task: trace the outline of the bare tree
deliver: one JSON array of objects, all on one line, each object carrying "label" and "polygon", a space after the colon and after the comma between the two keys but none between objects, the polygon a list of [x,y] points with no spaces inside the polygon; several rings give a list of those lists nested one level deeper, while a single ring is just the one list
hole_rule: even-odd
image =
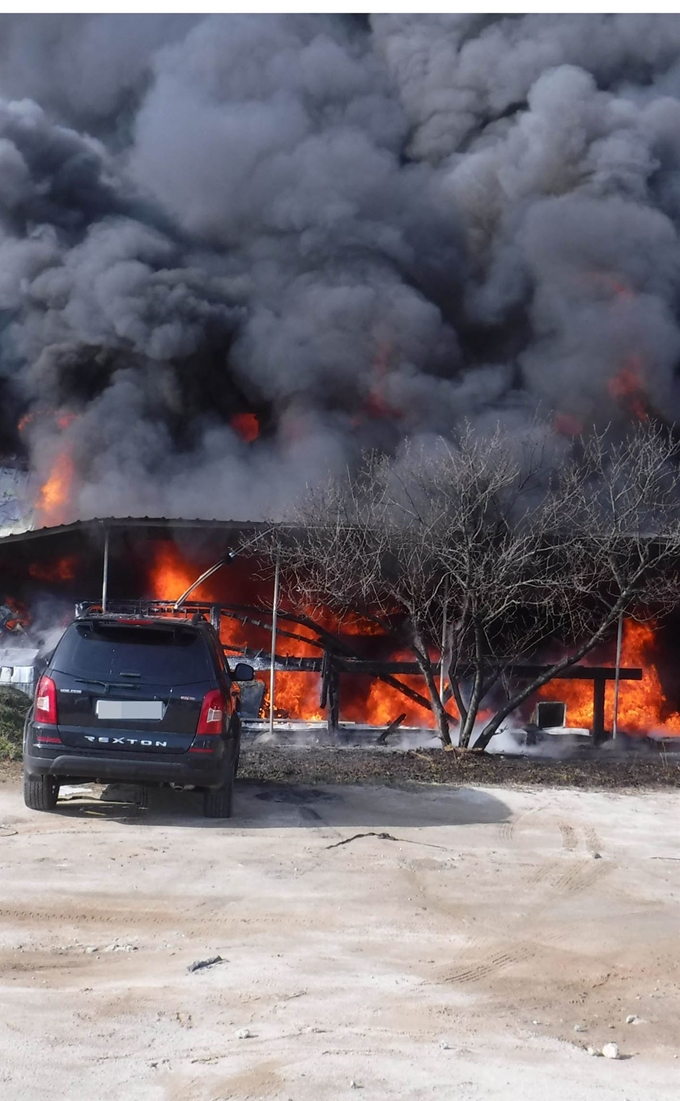
[{"label": "bare tree", "polygon": [[537,426],[516,439],[500,429],[482,437],[468,426],[451,442],[442,441],[432,454],[410,452],[394,467],[393,480],[399,487],[392,500],[408,514],[411,539],[417,533],[436,562],[436,572],[444,578],[445,602],[436,601],[427,609],[430,639],[446,637],[443,659],[448,670],[449,692],[453,694],[460,716],[459,746],[468,747],[482,703],[504,674],[507,665],[533,653],[546,634],[560,628],[566,614],[573,618],[575,610],[566,597],[571,585],[563,532],[572,532],[578,501],[574,486],[562,478],[564,457],[544,430]]},{"label": "bare tree", "polygon": [[443,745],[450,744],[449,720],[436,685],[433,659],[430,654],[431,625],[436,622],[441,603],[442,569],[423,536],[424,528],[413,524],[407,512],[395,502],[395,485],[389,460],[383,456],[368,456],[358,473],[333,480],[309,492],[286,527],[272,526],[262,541],[271,560],[278,556],[285,585],[310,607],[321,606],[329,608],[341,618],[351,611],[374,621],[412,651],[423,674]]},{"label": "bare tree", "polygon": [[[467,426],[450,440],[438,440],[429,446],[408,447],[395,459],[371,456],[357,476],[332,480],[306,498],[289,528],[272,528],[267,539],[271,553],[278,553],[286,577],[310,603],[321,602],[341,615],[350,610],[373,616],[391,630],[398,621],[423,674],[443,745],[451,743],[446,701],[453,694],[460,716],[459,745],[469,747],[481,708],[493,687],[494,711],[475,744],[484,749],[505,718],[542,686],[604,640],[622,610],[651,603],[658,612],[676,601],[680,590],[674,564],[680,545],[678,447],[663,431],[640,424],[624,442],[612,442],[604,432],[567,446],[536,425],[518,437],[500,429],[482,436]],[[518,686],[506,674],[510,665],[532,656],[550,638],[559,640],[563,656],[532,681]],[[435,675],[437,658],[445,662],[449,686],[442,700]]]},{"label": "bare tree", "polygon": [[[680,446],[666,430],[641,422],[622,440],[612,442],[606,433],[594,434],[580,442],[578,451],[562,469],[553,501],[555,540],[549,539],[551,561],[557,566],[553,605],[557,613],[558,630],[564,649],[563,656],[528,684],[508,693],[505,702],[497,708],[475,744],[483,750],[506,717],[546,683],[582,658],[608,635],[622,613],[661,616],[680,603]],[[562,515],[562,501],[568,504]]]}]

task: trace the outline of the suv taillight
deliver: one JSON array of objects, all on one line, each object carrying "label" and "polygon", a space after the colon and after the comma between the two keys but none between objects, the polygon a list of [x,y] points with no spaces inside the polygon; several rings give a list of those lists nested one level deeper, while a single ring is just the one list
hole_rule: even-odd
[{"label": "suv taillight", "polygon": [[196,732],[197,735],[217,735],[222,733],[228,708],[227,702],[219,689],[209,691],[204,697]]},{"label": "suv taillight", "polygon": [[39,722],[53,725],[57,725],[57,703],[56,686],[53,680],[48,676],[45,675],[40,678],[35,695],[34,714],[35,719]]}]

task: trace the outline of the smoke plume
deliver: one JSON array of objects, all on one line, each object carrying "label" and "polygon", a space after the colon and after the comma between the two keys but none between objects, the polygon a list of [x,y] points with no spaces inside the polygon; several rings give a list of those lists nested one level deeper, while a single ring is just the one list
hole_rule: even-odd
[{"label": "smoke plume", "polygon": [[402,440],[445,434],[462,419],[523,425],[539,414],[567,437],[585,425],[651,415],[678,418],[680,153],[680,21],[674,15],[457,16],[0,16],[0,441],[4,452],[23,455],[38,487],[67,452],[72,485],[64,519],[116,514],[253,518],[279,514],[318,473],[351,464],[366,446],[397,450]]}]

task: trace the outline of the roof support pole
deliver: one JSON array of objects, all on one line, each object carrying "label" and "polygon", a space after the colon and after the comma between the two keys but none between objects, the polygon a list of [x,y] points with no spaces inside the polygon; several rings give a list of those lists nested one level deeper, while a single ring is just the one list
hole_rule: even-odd
[{"label": "roof support pole", "polygon": [[595,676],[593,679],[593,715],[592,738],[595,745],[601,744],[604,739],[605,733],[605,690],[606,682],[603,676]]},{"label": "roof support pole", "polygon": [[272,618],[271,643],[270,674],[269,713],[269,726],[270,734],[273,735],[274,727],[275,685],[275,659],[277,624],[278,614],[279,591],[280,571],[280,558],[277,551],[275,567]]},{"label": "roof support pole", "polygon": [[102,607],[102,612],[107,612],[108,584],[109,560],[109,550],[110,532],[108,527],[105,528],[104,549],[103,565],[102,584],[102,597],[101,601]]},{"label": "roof support pole", "polygon": [[622,643],[623,617],[623,609],[619,616],[617,634],[616,660],[615,671],[613,712],[612,735],[613,739],[617,739],[618,735],[618,716],[620,681],[620,674]]}]

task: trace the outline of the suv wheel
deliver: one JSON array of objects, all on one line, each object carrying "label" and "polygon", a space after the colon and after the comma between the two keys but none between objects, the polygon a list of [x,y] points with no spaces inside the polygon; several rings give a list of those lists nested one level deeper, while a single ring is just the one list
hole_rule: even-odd
[{"label": "suv wheel", "polygon": [[204,816],[210,818],[229,818],[232,814],[233,795],[235,772],[233,766],[225,783],[218,789],[205,791],[203,796]]},{"label": "suv wheel", "polygon": [[47,775],[34,778],[24,775],[23,791],[25,805],[32,810],[41,811],[50,811],[55,809],[57,802],[59,790],[59,783],[55,778]]}]

